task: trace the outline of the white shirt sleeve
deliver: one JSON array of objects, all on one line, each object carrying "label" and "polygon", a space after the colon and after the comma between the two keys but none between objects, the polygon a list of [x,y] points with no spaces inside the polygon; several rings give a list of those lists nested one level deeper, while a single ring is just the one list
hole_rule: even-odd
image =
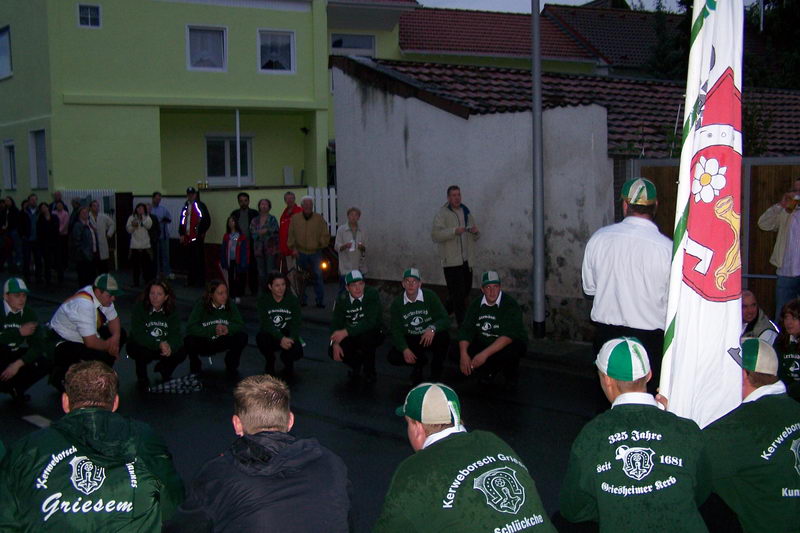
[{"label": "white shirt sleeve", "polygon": [[109,322],[110,321],[116,319],[118,315],[116,311],[115,307],[112,303],[112,305],[108,307],[101,307],[100,309],[103,314]]},{"label": "white shirt sleeve", "polygon": [[70,306],[68,315],[70,320],[74,323],[78,333],[82,337],[97,336],[97,320],[96,309],[92,301],[83,298],[79,298],[71,302],[74,304]]},{"label": "white shirt sleeve", "polygon": [[584,254],[582,266],[582,284],[584,293],[590,296],[596,295],[596,283],[594,277],[594,272],[592,264],[593,258],[591,257],[593,248],[591,238],[587,245]]}]

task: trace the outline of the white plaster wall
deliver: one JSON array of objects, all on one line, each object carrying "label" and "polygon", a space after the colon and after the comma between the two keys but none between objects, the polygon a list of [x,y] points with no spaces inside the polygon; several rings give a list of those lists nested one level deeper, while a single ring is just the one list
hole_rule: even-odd
[{"label": "white plaster wall", "polygon": [[[347,207],[354,205],[362,208],[362,222],[369,239],[367,255],[370,278],[398,281],[405,267],[418,266],[426,283],[445,285],[436,245],[430,237],[433,216],[446,201],[446,188],[453,183],[461,187],[463,201],[475,215],[481,230],[474,271],[475,281],[483,269],[497,269],[507,289],[527,307],[530,303],[532,255],[531,114],[527,112],[472,116],[467,120],[415,99],[398,97],[361,83],[334,68],[336,141],[337,147],[337,190],[341,220]],[[606,111],[600,106],[548,110],[544,115],[544,147],[547,278],[546,291],[550,301],[583,299],[580,284],[580,266],[585,243],[592,232],[613,218],[612,165],[606,154]]]},{"label": "white plaster wall", "polygon": [[461,187],[463,201],[475,216],[481,231],[474,268],[476,279],[484,269],[498,269],[503,276],[515,272],[529,273],[531,263],[531,170],[530,137],[519,133],[530,130],[530,113],[500,114],[470,117],[466,120],[412,98],[404,99],[357,82],[334,69],[337,156],[337,189],[340,210],[354,204],[362,209],[362,222],[369,233],[370,245],[367,253],[370,277],[391,280],[399,279],[404,268],[411,265],[419,267],[425,282],[444,285],[444,279],[436,245],[429,236],[436,211],[446,202],[446,188],[453,183]]},{"label": "white plaster wall", "polygon": [[613,162],[607,157],[607,112],[602,106],[591,106],[556,108],[546,111],[543,116],[544,137],[543,141],[545,176],[546,291],[549,316],[548,329],[563,337],[586,339],[592,334],[589,325],[590,302],[584,298],[581,280],[581,265],[586,242],[597,229],[613,222]]}]

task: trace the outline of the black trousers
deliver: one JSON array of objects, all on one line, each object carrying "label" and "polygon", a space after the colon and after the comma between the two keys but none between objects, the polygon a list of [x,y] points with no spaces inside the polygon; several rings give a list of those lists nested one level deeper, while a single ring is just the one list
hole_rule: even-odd
[{"label": "black trousers", "polygon": [[444,331],[437,331],[432,342],[429,346],[425,347],[420,344],[422,335],[405,335],[405,339],[409,349],[413,352],[417,359],[413,365],[405,362],[402,352],[393,346],[388,353],[388,360],[392,365],[399,366],[413,366],[416,371],[421,373],[422,369],[426,366],[429,359],[431,362],[431,381],[440,381],[444,362],[449,346],[450,337],[448,333]]},{"label": "black trousers", "polygon": [[[14,377],[7,381],[0,381],[0,392],[8,393],[14,396],[22,395],[24,392],[43,377],[49,374],[51,369],[51,364],[49,360],[43,356],[40,356],[33,361],[22,366]],[[23,357],[27,352],[28,348],[24,347],[16,351],[12,351],[6,346],[0,345],[0,372],[4,371],[8,365]]]},{"label": "black trousers", "polygon": [[652,378],[647,385],[648,393],[655,394],[659,384],[662,359],[662,354],[664,339],[664,330],[644,330],[622,326],[611,325],[594,322],[596,328],[593,346],[595,354],[599,352],[605,342],[612,339],[625,336],[628,337],[636,337],[646,349],[649,358],[652,374]]},{"label": "black trousers", "polygon": [[78,285],[82,287],[87,285],[91,285],[95,278],[95,263],[91,260],[87,260],[84,258],[76,260],[76,269],[78,281]]},{"label": "black trousers", "polygon": [[[507,379],[516,379],[518,375],[519,362],[526,350],[526,344],[515,339],[511,344],[490,356],[483,365],[477,368],[474,373],[479,376],[493,376],[500,372],[504,374]],[[477,354],[489,345],[476,342],[471,342],[467,349],[470,358],[474,358]]]},{"label": "black trousers", "polygon": [[233,372],[238,369],[242,352],[246,346],[248,341],[248,336],[246,332],[241,331],[233,334],[220,336],[214,339],[190,335],[184,338],[184,349],[190,360],[190,366],[192,373],[199,373],[202,369],[202,364],[200,360],[200,356],[210,356],[226,351],[224,360],[227,371]]},{"label": "black trousers", "polygon": [[188,277],[187,281],[190,286],[201,287],[205,284],[205,264],[204,241],[198,238],[186,245],[186,255]]},{"label": "black trousers", "polygon": [[[62,339],[52,329],[49,334],[55,336],[58,343],[54,350],[53,363],[53,367],[50,379],[50,383],[63,392],[63,381],[66,373],[70,366],[81,361],[91,361],[95,360],[103,362],[112,368],[117,359],[105,351],[97,350],[86,347],[82,342],[74,342]],[[98,331],[98,337],[105,340],[111,337],[111,332],[107,326],[103,326]],[[120,336],[120,352],[127,341],[127,332],[122,328]]]},{"label": "black trousers", "polygon": [[460,327],[463,322],[467,306],[467,299],[472,288],[472,274],[468,262],[465,261],[462,265],[443,268],[450,302],[458,324]]},{"label": "black trousers", "polygon": [[[375,376],[375,353],[377,349],[383,342],[384,336],[379,330],[371,330],[356,336],[349,336],[344,338],[340,344],[343,351],[343,362],[357,372],[363,368],[364,373],[369,376]],[[329,357],[333,358],[333,348],[331,345],[328,350]]]},{"label": "black trousers", "polygon": [[147,366],[151,361],[156,361],[155,370],[161,374],[164,381],[169,380],[175,370],[186,358],[186,353],[183,347],[173,351],[170,356],[166,357],[162,356],[159,350],[154,350],[143,346],[132,339],[127,344],[127,352],[129,356],[135,360],[137,379],[144,381],[148,380]]},{"label": "black trousers", "polygon": [[[256,341],[259,350],[265,359],[265,373],[274,375],[275,371],[275,353],[279,351],[281,360],[287,373],[291,373],[293,369],[293,363],[303,357],[303,349],[299,341],[295,341],[289,350],[285,350],[280,347],[280,340],[265,332],[261,331],[257,335]],[[289,337],[288,330],[283,330],[283,335]]]},{"label": "black trousers", "polygon": [[140,282],[140,277],[143,277],[145,285],[155,277],[155,271],[153,267],[153,263],[150,249],[130,249],[133,274],[133,284],[138,287]]}]

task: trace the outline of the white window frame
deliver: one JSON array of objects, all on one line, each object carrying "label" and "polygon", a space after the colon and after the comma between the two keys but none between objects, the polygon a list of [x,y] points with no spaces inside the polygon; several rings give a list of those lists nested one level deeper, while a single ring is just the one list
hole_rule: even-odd
[{"label": "white window frame", "polygon": [[[45,189],[49,188],[49,168],[47,162],[47,133],[45,128],[34,130],[30,130],[28,147],[29,151],[29,169],[31,189]],[[38,172],[36,142],[36,134],[40,132],[43,134],[44,152],[44,165],[45,169],[44,184],[40,184],[40,176]]]},{"label": "white window frame", "polygon": [[[76,8],[77,20],[78,27],[82,28],[91,29],[98,29],[102,28],[102,6],[95,4],[82,3],[78,3]],[[81,7],[85,7],[96,8],[98,11],[98,25],[96,26],[90,24],[88,25],[81,23],[81,16],[80,11]]]},{"label": "white window frame", "polygon": [[[205,72],[227,72],[228,62],[228,30],[227,26],[217,26],[197,24],[187,24],[185,32],[186,64],[187,70]],[[223,65],[221,68],[207,67],[196,67],[192,65],[191,58],[191,42],[190,38],[191,30],[221,31],[223,34]]]},{"label": "white window frame", "polygon": [[11,78],[13,75],[13,61],[11,41],[11,25],[7,25],[0,28],[0,33],[5,33],[8,42],[9,58],[9,73],[4,76],[0,76],[0,80]]},{"label": "white window frame", "polygon": [[[344,33],[338,32],[336,33],[331,33],[330,38],[330,54],[335,55],[350,56],[354,55],[356,56],[375,57],[376,51],[376,44],[377,40],[375,34],[366,34]],[[359,48],[338,48],[334,49],[333,46],[334,36],[348,36],[371,37],[372,41],[372,46],[369,54],[362,53],[367,49]]]},{"label": "white window frame", "polygon": [[[231,144],[236,144],[236,138],[235,134],[227,133],[207,133],[204,138],[204,162],[206,178],[208,182],[209,186],[237,186],[237,176],[231,172],[233,163],[230,159],[231,151]],[[225,157],[226,176],[208,176],[208,142],[222,140],[226,142]],[[248,175],[241,175],[241,185],[250,185],[254,184],[253,153],[254,135],[249,133],[240,133],[240,142],[247,146],[247,161]]]},{"label": "white window frame", "polygon": [[[296,50],[296,40],[295,31],[291,30],[271,28],[258,28],[256,33],[257,47],[257,72],[270,75],[292,75],[297,73]],[[291,70],[274,70],[262,68],[261,47],[261,37],[262,33],[269,33],[289,35],[290,39]]]},{"label": "white window frame", "polygon": [[[2,155],[3,163],[3,180],[4,188],[8,190],[17,190],[16,159],[16,148],[13,140],[5,140],[3,143],[3,151]],[[8,157],[9,153],[13,153],[13,159]]]}]

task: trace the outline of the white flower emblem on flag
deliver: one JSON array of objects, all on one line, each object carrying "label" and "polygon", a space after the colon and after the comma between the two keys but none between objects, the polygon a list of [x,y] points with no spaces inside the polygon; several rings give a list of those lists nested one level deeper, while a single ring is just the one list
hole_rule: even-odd
[{"label": "white flower emblem on flag", "polygon": [[709,204],[714,198],[720,194],[720,190],[724,188],[726,184],[725,174],[728,167],[720,167],[717,159],[712,158],[707,160],[705,157],[701,157],[695,168],[691,191],[694,196],[695,203],[702,201]]}]

